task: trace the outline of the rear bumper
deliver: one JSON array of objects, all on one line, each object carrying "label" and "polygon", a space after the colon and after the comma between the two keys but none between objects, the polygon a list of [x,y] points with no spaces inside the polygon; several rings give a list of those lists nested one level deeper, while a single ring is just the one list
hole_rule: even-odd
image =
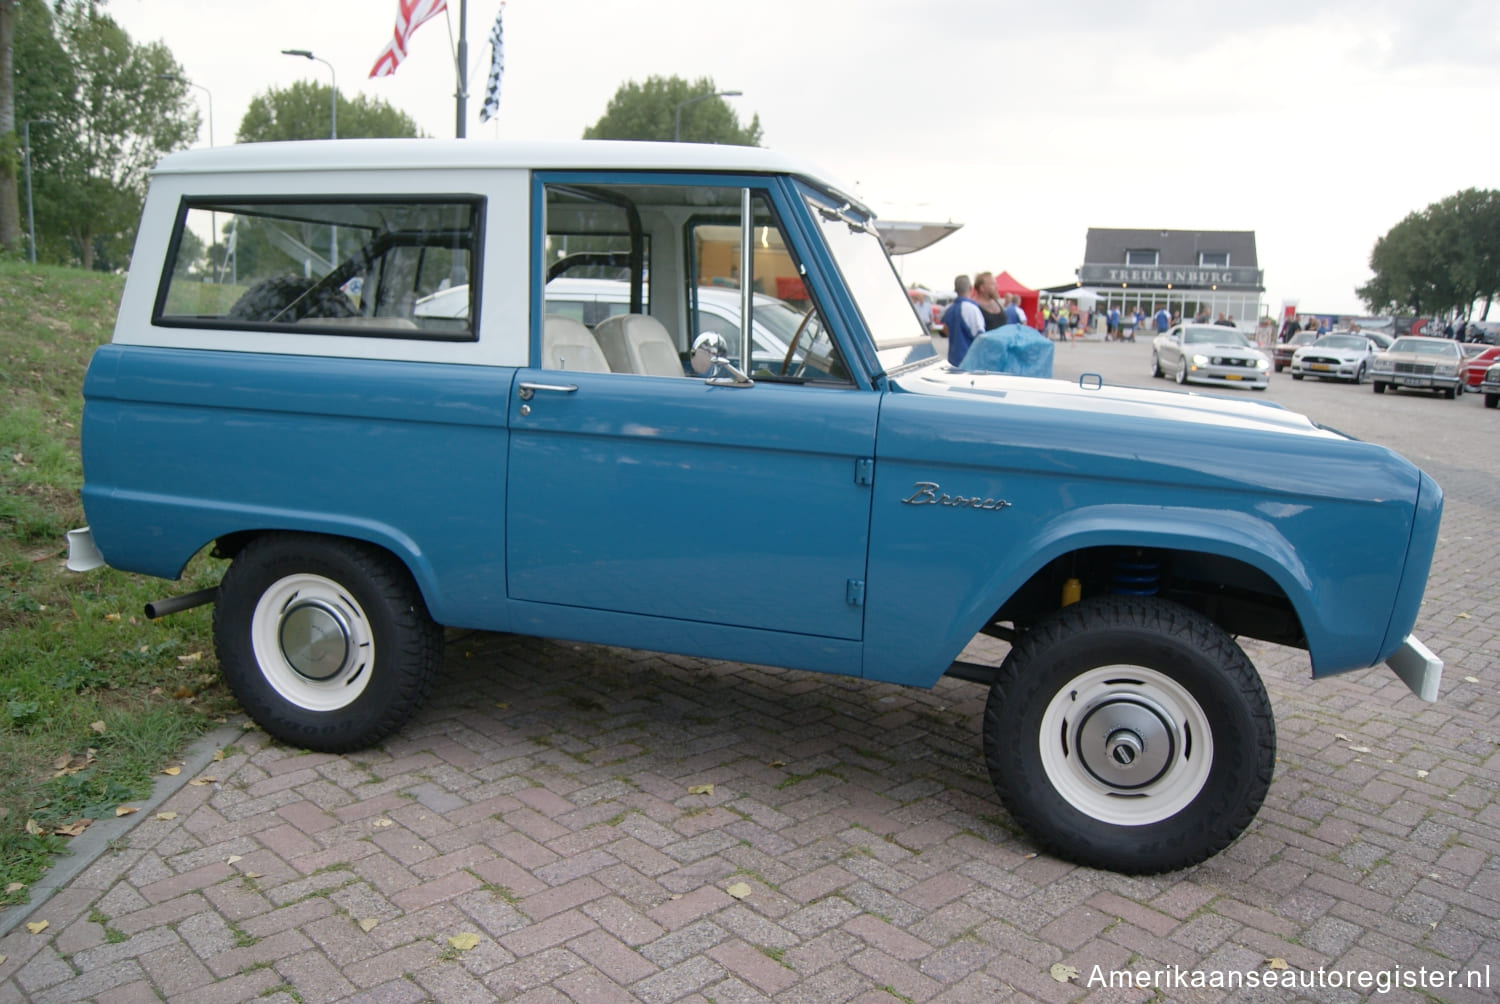
[{"label": "rear bumper", "polygon": [[1421,700],[1431,702],[1437,699],[1444,662],[1437,657],[1415,636],[1409,635],[1385,663],[1396,673]]}]

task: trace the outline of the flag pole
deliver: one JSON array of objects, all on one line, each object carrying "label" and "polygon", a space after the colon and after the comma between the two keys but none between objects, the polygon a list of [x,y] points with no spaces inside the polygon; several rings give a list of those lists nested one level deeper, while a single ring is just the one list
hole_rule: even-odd
[{"label": "flag pole", "polygon": [[457,91],[456,96],[456,138],[466,138],[467,63],[468,53],[466,29],[467,23],[467,0],[460,0],[460,26],[456,62]]}]

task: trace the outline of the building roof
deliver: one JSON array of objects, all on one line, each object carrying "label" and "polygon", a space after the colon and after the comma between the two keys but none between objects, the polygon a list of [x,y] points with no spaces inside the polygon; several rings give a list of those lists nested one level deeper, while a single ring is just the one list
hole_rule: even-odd
[{"label": "building roof", "polygon": [[1139,229],[1088,228],[1084,261],[1088,264],[1124,264],[1127,250],[1157,250],[1161,266],[1177,265],[1198,266],[1199,252],[1228,252],[1230,265],[1237,267],[1258,267],[1258,263],[1254,231],[1210,231]]}]

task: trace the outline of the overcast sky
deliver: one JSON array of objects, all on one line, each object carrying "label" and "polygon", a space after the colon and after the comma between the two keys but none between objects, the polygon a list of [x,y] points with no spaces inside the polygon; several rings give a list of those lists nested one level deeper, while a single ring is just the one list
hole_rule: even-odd
[{"label": "overcast sky", "polygon": [[[1500,4],[1492,0],[1259,0],[1226,5],[1176,0],[1057,0],[1049,4],[943,0],[754,0],[508,0],[504,13],[506,66],[498,120],[478,122],[498,0],[470,0],[470,138],[574,139],[599,118],[620,83],[653,75],[706,76],[744,96],[727,99],[745,122],[759,114],[765,145],[815,163],[861,195],[884,217],[960,221],[964,229],[928,250],[897,261],[906,280],[948,289],[955,273],[1005,269],[1032,287],[1072,281],[1090,227],[1254,230],[1270,310],[1293,298],[1306,310],[1355,313],[1373,242],[1407,214],[1467,187],[1493,188],[1500,177]],[[285,48],[308,48],[333,65],[341,93],[374,95],[409,113],[429,136],[455,135],[453,50],[460,2],[414,34],[410,56],[391,78],[367,78],[394,25],[397,0],[108,0],[107,11],[138,41],[165,41],[190,79],[212,91],[215,142],[229,144],[253,95],[303,79],[328,82],[328,66],[279,54]]]}]

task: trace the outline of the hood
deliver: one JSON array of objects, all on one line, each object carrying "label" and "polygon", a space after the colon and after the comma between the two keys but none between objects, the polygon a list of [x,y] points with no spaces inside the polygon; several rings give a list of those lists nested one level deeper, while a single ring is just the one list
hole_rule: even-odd
[{"label": "hood", "polygon": [[1343,440],[1344,435],[1319,426],[1306,417],[1270,402],[1183,390],[1150,389],[1104,384],[1087,374],[1076,382],[992,373],[969,373],[944,365],[931,365],[896,377],[892,384],[900,391],[943,398],[956,402],[971,401],[977,404],[1005,402],[1043,408],[1063,409],[1073,413],[1188,422],[1204,426],[1250,429]]}]

